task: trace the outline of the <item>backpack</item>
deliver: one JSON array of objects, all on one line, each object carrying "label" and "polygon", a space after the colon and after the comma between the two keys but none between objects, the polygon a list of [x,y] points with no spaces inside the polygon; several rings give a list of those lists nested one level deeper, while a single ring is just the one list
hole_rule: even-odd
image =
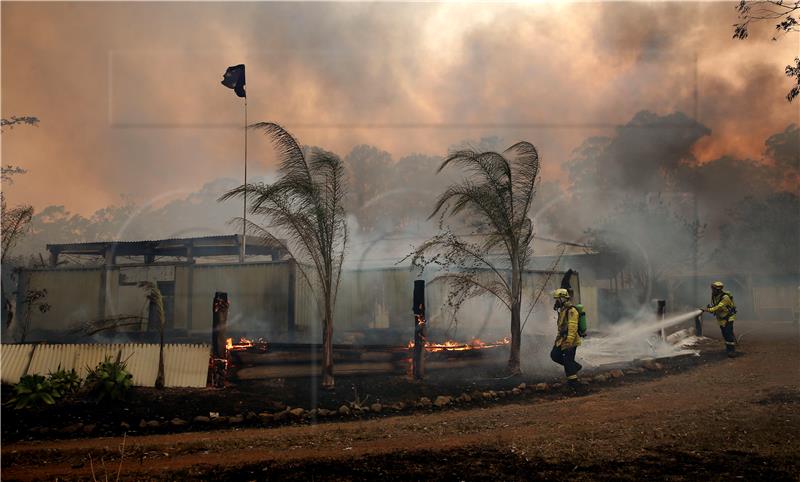
[{"label": "backpack", "polygon": [[[731,302],[731,306],[729,307],[727,317],[729,317],[736,314],[737,312],[734,299],[732,294],[731,293],[727,291],[723,291],[722,294],[719,299],[721,301],[722,297],[726,295],[730,298]],[[715,304],[720,302],[718,300]]]},{"label": "backpack", "polygon": [[733,296],[730,292],[724,291],[724,295],[728,295],[731,301],[731,305],[729,309],[728,315],[729,317],[736,314],[737,312]]},{"label": "backpack", "polygon": [[586,314],[584,308],[582,304],[577,304],[573,306],[577,309],[579,314],[578,333],[579,337],[586,337],[587,327]]}]

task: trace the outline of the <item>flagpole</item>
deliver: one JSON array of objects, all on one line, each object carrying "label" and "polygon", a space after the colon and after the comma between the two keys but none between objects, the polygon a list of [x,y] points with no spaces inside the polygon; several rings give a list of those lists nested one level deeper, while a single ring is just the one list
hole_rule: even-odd
[{"label": "flagpole", "polygon": [[248,131],[247,122],[247,98],[245,94],[244,101],[244,190],[243,213],[243,228],[241,249],[240,258],[240,262],[244,263],[246,248],[246,230],[247,194],[247,129]]}]

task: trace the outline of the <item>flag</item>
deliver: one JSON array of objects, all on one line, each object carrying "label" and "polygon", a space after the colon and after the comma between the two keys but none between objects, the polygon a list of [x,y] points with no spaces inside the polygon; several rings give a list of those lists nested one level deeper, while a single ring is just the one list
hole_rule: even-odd
[{"label": "flag", "polygon": [[240,64],[234,66],[228,67],[221,82],[225,86],[234,90],[237,96],[242,97],[246,97],[245,86],[245,64]]}]

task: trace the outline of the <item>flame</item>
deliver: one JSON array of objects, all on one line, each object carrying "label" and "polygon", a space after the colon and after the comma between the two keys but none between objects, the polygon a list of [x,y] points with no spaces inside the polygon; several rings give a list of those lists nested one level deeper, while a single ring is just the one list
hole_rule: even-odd
[{"label": "flame", "polygon": [[[425,343],[425,350],[429,352],[456,351],[477,350],[482,349],[493,348],[510,344],[510,338],[506,337],[491,343],[487,343],[477,338],[475,338],[468,343],[459,342],[452,340],[448,340],[442,343],[434,343],[427,341]],[[408,344],[408,349],[414,349],[414,341],[410,340]]]},{"label": "flame", "polygon": [[237,351],[246,350],[253,347],[257,347],[262,351],[266,351],[267,341],[261,338],[255,341],[248,339],[244,337],[241,337],[238,343],[234,344],[232,338],[228,338],[226,341],[226,349],[229,351]]}]

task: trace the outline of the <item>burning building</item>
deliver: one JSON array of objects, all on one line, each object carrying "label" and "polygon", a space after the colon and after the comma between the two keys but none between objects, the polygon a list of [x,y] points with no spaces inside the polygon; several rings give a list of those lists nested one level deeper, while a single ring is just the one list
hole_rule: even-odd
[{"label": "burning building", "polygon": [[[87,339],[87,333],[79,329],[88,322],[126,317],[142,320],[139,324],[93,335],[95,341],[156,341],[156,323],[152,322],[145,295],[139,284],[146,281],[156,284],[163,295],[167,341],[173,342],[208,342],[212,329],[212,301],[216,292],[227,292],[230,302],[226,335],[234,340],[244,337],[280,343],[316,343],[321,339],[319,318],[313,294],[298,272],[298,267],[279,245],[266,245],[258,238],[246,239],[247,258],[240,259],[241,235],[160,240],[63,244],[48,245],[50,265],[23,269],[19,273],[17,306],[24,312],[24,292],[46,291],[47,311],[29,310],[17,318],[29,317],[27,341],[79,341]],[[410,289],[418,273],[408,267],[344,269],[335,312],[337,343],[353,345],[384,344],[403,347],[413,335],[409,303]],[[508,334],[507,315],[493,303],[476,302],[480,309],[466,309],[459,324],[454,324],[446,306],[447,288],[446,283],[431,283],[427,291],[431,340],[442,341],[452,338],[467,343],[474,338],[496,340]],[[554,288],[561,276],[558,271],[526,271],[525,281],[531,298],[541,287]],[[547,303],[541,302],[541,309],[547,309]]]}]

